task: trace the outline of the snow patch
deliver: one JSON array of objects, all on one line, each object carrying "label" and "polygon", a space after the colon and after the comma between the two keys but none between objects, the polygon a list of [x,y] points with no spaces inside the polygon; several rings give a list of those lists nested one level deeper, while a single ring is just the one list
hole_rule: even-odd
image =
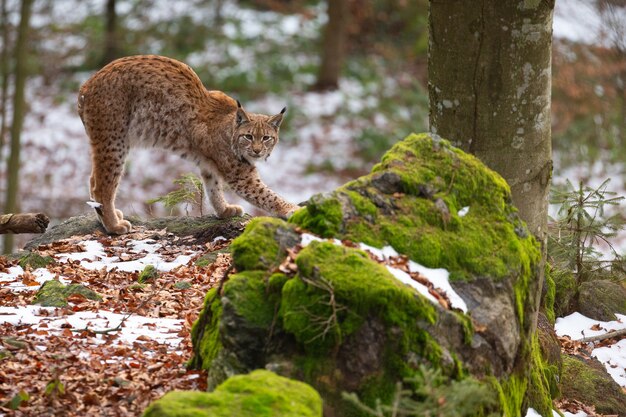
[{"label": "snow patch", "polygon": [[[555,325],[555,331],[558,336],[568,336],[574,340],[579,340],[583,338],[605,334],[612,330],[620,330],[626,328],[626,315],[616,314],[618,320],[606,322],[591,319],[577,312],[575,312],[564,318],[557,318]],[[591,355],[600,361],[614,380],[622,387],[626,387],[626,339],[623,339],[609,346],[596,348],[592,350]],[[592,330],[593,326],[599,330]]]},{"label": "snow patch", "polygon": [[[59,309],[52,307],[28,306],[16,307],[0,307],[0,322],[15,325],[33,325],[35,329],[44,330],[50,333],[59,334],[70,325],[73,330],[87,329],[97,331],[117,327],[126,315],[103,310],[97,312],[87,311],[82,311],[69,315],[58,315]],[[136,342],[138,337],[143,336],[155,341],[177,347],[183,339],[177,335],[183,329],[183,319],[154,318],[132,315],[125,320],[120,330],[109,334],[117,334],[120,341],[130,344]],[[106,343],[102,334],[96,334],[98,343]],[[42,339],[47,335],[40,335]]]},{"label": "snow patch", "polygon": [[99,242],[95,241],[83,241],[78,243],[86,249],[82,252],[68,253],[55,255],[61,263],[70,260],[76,260],[80,261],[81,266],[90,270],[99,270],[103,268],[110,270],[116,268],[121,271],[130,272],[138,272],[143,270],[146,266],[151,265],[160,271],[168,272],[182,265],[186,265],[193,257],[197,253],[192,251],[185,255],[178,255],[174,261],[165,261],[156,251],[162,246],[151,239],[136,241],[130,241],[131,248],[131,252],[136,253],[146,253],[146,256],[135,260],[127,261],[120,261],[119,257],[115,256],[110,257],[105,253],[103,245]]}]

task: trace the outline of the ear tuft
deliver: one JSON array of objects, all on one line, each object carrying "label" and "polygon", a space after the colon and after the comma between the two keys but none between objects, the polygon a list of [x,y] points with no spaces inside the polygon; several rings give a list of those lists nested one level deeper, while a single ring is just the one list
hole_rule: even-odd
[{"label": "ear tuft", "polygon": [[237,99],[238,108],[236,112],[236,123],[238,126],[242,125],[242,124],[250,121],[250,119],[238,100]]},{"label": "ear tuft", "polygon": [[284,114],[286,112],[287,108],[288,107],[284,107],[281,111],[280,114]]}]

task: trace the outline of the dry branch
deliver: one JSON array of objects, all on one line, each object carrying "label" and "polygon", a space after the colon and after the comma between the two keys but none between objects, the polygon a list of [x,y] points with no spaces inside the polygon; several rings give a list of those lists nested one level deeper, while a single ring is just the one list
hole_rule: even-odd
[{"label": "dry branch", "polygon": [[603,340],[617,337],[626,336],[626,328],[618,330],[599,335],[587,337],[578,340],[581,342],[584,343],[594,342]]},{"label": "dry branch", "polygon": [[43,233],[46,229],[49,223],[49,219],[45,214],[39,213],[20,213],[18,214],[6,214],[0,215],[0,234],[13,233],[19,234],[20,233]]}]

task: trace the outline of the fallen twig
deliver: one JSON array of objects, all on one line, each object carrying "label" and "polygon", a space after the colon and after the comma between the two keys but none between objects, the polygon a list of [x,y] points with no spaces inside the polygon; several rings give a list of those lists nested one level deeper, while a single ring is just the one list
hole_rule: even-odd
[{"label": "fallen twig", "polygon": [[578,340],[582,343],[586,343],[599,341],[613,338],[617,337],[626,336],[626,328],[622,329],[595,336],[585,337]]}]

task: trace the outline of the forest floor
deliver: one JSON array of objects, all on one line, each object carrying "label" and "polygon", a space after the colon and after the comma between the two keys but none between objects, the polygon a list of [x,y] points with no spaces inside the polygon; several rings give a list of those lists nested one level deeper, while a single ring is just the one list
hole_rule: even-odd
[{"label": "forest floor", "polygon": [[[175,389],[202,390],[206,388],[206,373],[189,370],[184,366],[192,354],[190,330],[201,308],[207,291],[218,284],[230,266],[230,256],[223,251],[231,242],[219,237],[207,244],[200,244],[192,238],[179,238],[165,232],[139,229],[128,235],[113,238],[99,233],[73,238],[38,247],[36,251],[43,256],[50,256],[54,261],[43,268],[21,267],[17,260],[2,259],[0,269],[0,356],[0,416],[64,415],[139,416],[150,402]],[[604,323],[582,318],[577,314],[558,319],[556,328],[565,351],[598,358],[619,384],[626,387],[626,340],[606,340],[596,346],[579,342],[579,338],[626,327],[626,316],[619,322]],[[92,301],[80,295],[71,296],[66,307],[43,307],[32,304],[42,283],[54,278],[66,284],[81,284],[102,295],[102,301]],[[575,401],[561,400],[556,405],[568,416],[596,416],[593,409]],[[150,279],[140,282],[141,271],[153,264],[159,272]],[[445,296],[432,302],[447,302]]]}]

